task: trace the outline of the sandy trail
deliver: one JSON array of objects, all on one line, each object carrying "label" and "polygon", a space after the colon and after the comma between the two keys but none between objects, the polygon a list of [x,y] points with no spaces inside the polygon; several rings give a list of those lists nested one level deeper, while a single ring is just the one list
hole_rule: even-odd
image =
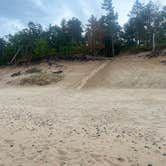
[{"label": "sandy trail", "polygon": [[[4,86],[6,80],[10,79],[11,70],[3,68],[0,72],[2,76],[1,85],[5,87],[0,90],[0,165],[7,166],[51,166],[55,165],[80,166],[147,166],[149,164],[156,166],[165,166],[166,160],[166,98],[165,79],[164,75],[166,66],[160,64],[161,58],[157,59],[146,59],[143,57],[136,57],[126,56],[117,58],[110,62],[87,62],[83,63],[77,62],[63,63],[64,67],[64,80],[55,85],[43,87],[14,87]],[[145,76],[145,82],[142,81]],[[150,72],[153,73],[152,77]]]},{"label": "sandy trail", "polygon": [[93,80],[96,75],[99,75],[97,74],[102,72],[100,71],[103,71],[105,67],[109,65],[109,61],[105,61],[107,62],[104,62],[100,65],[97,67],[95,67],[95,69],[88,73],[88,75],[81,80],[77,88],[78,90],[82,89],[89,84],[89,80]]}]

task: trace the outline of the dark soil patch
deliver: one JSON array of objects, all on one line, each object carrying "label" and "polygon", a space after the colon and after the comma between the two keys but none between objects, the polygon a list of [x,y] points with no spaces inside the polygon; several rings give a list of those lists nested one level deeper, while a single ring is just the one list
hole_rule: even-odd
[{"label": "dark soil patch", "polygon": [[61,71],[53,71],[52,73],[56,74],[60,74],[64,72],[60,70]]},{"label": "dark soil patch", "polygon": [[11,77],[16,77],[21,75],[21,72],[20,71],[12,74],[11,73]]},{"label": "dark soil patch", "polygon": [[25,71],[26,74],[41,73],[42,71],[41,69],[33,68],[32,68]]},{"label": "dark soil patch", "polygon": [[43,86],[48,85],[54,83],[56,83],[62,80],[63,76],[59,74],[55,74],[51,73],[53,74],[44,73],[40,73],[38,74],[32,75],[28,77],[24,78],[20,81],[20,85],[34,85]]},{"label": "dark soil patch", "polygon": [[160,62],[162,63],[160,64],[166,65],[166,60],[164,60]]}]

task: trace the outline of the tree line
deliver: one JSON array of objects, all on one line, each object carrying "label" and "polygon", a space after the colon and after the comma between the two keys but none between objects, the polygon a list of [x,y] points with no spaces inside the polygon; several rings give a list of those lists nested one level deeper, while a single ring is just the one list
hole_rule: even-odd
[{"label": "tree line", "polygon": [[141,3],[139,0],[136,0],[129,14],[129,19],[127,23],[122,27],[118,24],[118,13],[114,9],[112,2],[112,0],[104,0],[101,8],[105,11],[105,15],[98,19],[93,15],[89,19],[85,29],[83,25],[79,19],[75,18],[68,20],[63,19],[60,26],[56,25],[50,25],[45,30],[40,24],[36,24],[30,21],[26,28],[12,35],[11,34],[7,36],[7,39],[0,38],[0,64],[5,64],[14,63],[17,61],[29,61],[38,60],[44,58],[49,58],[57,56],[62,56],[67,58],[69,55],[82,54],[88,54],[96,56],[115,56],[121,51],[132,49],[144,50],[148,50],[152,49],[152,45],[156,44],[158,48],[162,47],[166,47],[166,5],[162,9],[152,1],[150,1],[146,4]]}]

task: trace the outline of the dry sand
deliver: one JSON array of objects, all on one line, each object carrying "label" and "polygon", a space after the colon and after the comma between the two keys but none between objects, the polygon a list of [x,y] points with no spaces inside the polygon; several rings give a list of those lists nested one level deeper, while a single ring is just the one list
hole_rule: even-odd
[{"label": "dry sand", "polygon": [[[75,62],[61,62],[58,64],[64,72],[64,79],[56,84],[43,87],[16,86],[17,78],[11,78],[10,75],[19,70],[27,70],[24,68],[4,68],[0,70],[1,79],[0,84],[1,89],[0,92],[0,166],[99,166],[166,166],[166,72],[166,65],[161,64],[162,57],[158,58],[147,59],[143,56],[138,55],[136,56],[124,56],[115,58],[113,61]],[[57,65],[50,68],[45,63],[38,66],[44,70],[57,70]],[[5,83],[10,81],[10,85]]]}]

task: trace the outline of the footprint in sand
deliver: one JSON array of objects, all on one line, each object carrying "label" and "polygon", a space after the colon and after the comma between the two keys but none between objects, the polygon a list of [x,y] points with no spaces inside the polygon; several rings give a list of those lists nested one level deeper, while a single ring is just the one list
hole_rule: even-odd
[{"label": "footprint in sand", "polygon": [[7,139],[3,141],[8,144],[10,147],[14,147],[14,140]]},{"label": "footprint in sand", "polygon": [[101,155],[95,154],[91,154],[91,157],[95,159],[97,162],[101,162]]},{"label": "footprint in sand", "polygon": [[117,160],[121,162],[124,162],[126,160],[124,158],[120,157],[118,157]]},{"label": "footprint in sand", "polygon": [[61,155],[67,155],[67,152],[66,152],[62,150],[57,150],[57,152]]},{"label": "footprint in sand", "polygon": [[67,152],[66,152],[63,150],[57,150],[57,151],[59,155],[59,160],[63,161],[63,164],[65,161],[65,164],[67,160],[68,162],[69,158],[67,156]]}]

